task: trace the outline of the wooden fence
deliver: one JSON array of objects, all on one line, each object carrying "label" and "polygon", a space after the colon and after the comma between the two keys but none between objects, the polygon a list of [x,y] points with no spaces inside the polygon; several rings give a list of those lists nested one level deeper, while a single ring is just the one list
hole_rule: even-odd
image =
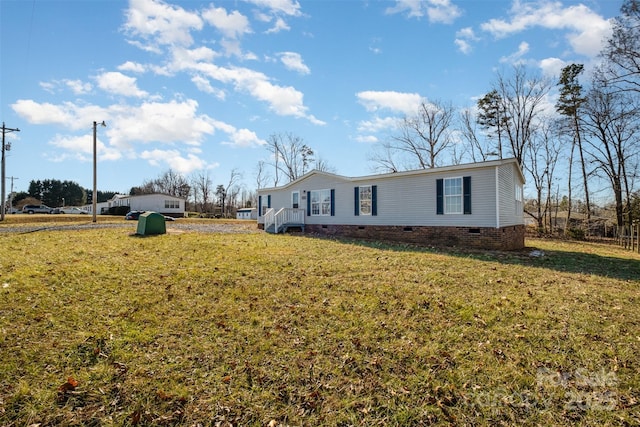
[{"label": "wooden fence", "polygon": [[637,221],[631,225],[627,225],[619,228],[618,235],[618,243],[623,247],[630,250],[640,252],[640,221]]}]

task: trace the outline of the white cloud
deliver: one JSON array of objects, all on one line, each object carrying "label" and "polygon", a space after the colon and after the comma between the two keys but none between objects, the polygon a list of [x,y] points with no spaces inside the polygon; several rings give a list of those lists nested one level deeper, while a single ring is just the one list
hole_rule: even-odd
[{"label": "white cloud", "polygon": [[67,79],[63,81],[67,87],[72,90],[73,93],[77,95],[81,95],[85,94],[90,93],[93,87],[90,83],[79,80],[71,80]]},{"label": "white cloud", "polygon": [[226,38],[236,39],[247,33],[252,33],[248,19],[238,11],[227,13],[226,9],[212,6],[210,9],[203,11],[202,16],[207,22],[217,28]]},{"label": "white cloud", "polygon": [[127,61],[116,68],[120,71],[126,71],[138,73],[143,73],[146,71],[146,67],[142,64],[130,61]]},{"label": "white cloud", "polygon": [[[107,127],[98,134],[97,145],[99,160],[116,160],[126,156],[131,158],[141,157],[155,164],[165,163],[174,169],[184,173],[212,166],[199,159],[197,154],[202,152],[200,146],[209,135],[213,135],[217,130],[228,135],[222,144],[240,147],[260,146],[266,144],[254,131],[245,128],[239,129],[231,125],[197,113],[198,104],[195,100],[173,101],[165,103],[153,102],[146,102],[138,106],[115,104],[104,109],[96,106],[80,106],[70,103],[56,105],[45,103],[39,104],[30,100],[21,100],[12,105],[13,110],[32,124],[58,124],[72,131],[79,131],[80,135],[58,135],[49,143],[57,148],[55,155],[48,155],[50,160],[59,161],[71,158],[82,161],[90,161],[92,154],[91,121],[87,121],[87,117],[106,121]],[[157,148],[151,148],[143,151],[141,155],[137,156],[134,148],[136,144],[165,144],[176,147],[168,150]],[[183,156],[179,153],[185,149],[190,155]],[[102,142],[105,138],[109,143]]]},{"label": "white cloud", "polygon": [[369,49],[372,53],[376,54],[380,54],[382,53],[382,49],[376,45],[381,44],[382,40],[382,39],[378,37],[373,37],[370,43]]},{"label": "white cloud", "polygon": [[472,50],[473,49],[470,43],[467,41],[463,39],[455,39],[454,43],[458,48],[458,50],[464,54],[469,54]]},{"label": "white cloud", "polygon": [[406,114],[414,114],[423,99],[418,93],[404,93],[392,91],[364,91],[356,94],[359,103],[363,105],[367,111],[374,112],[383,109],[385,109]]},{"label": "white cloud", "polygon": [[375,116],[372,120],[361,121],[358,125],[357,132],[366,133],[375,133],[386,130],[393,129],[397,127],[398,117],[379,117]]},{"label": "white cloud", "polygon": [[364,143],[371,144],[377,143],[379,140],[376,136],[370,135],[359,135],[354,138],[358,142]]},{"label": "white cloud", "polygon": [[103,108],[95,106],[80,106],[67,102],[58,105],[49,103],[41,103],[31,100],[18,100],[10,106],[17,114],[26,120],[31,124],[53,124],[62,126],[73,130],[88,129],[91,125],[92,120],[105,119],[107,116]]},{"label": "white cloud", "polygon": [[[170,60],[161,66],[147,68],[156,73],[169,76],[186,71],[200,76],[193,81],[201,90],[210,91],[211,85],[206,84],[204,78],[213,79],[225,84],[232,85],[236,91],[247,93],[259,101],[266,102],[270,110],[279,115],[305,118],[315,124],[324,125],[325,123],[310,114],[303,101],[304,94],[291,86],[281,86],[273,83],[267,75],[247,68],[234,66],[221,67],[213,62],[220,54],[205,46],[190,50],[192,43],[191,30],[202,30],[203,22],[195,12],[189,12],[179,7],[165,4],[159,0],[131,0],[125,27],[129,34],[143,38],[151,46],[170,45]],[[211,7],[203,12],[204,19],[221,30],[226,37],[218,41],[226,56],[236,56],[243,60],[257,59],[256,55],[243,52],[237,38],[250,30],[248,21],[244,16],[236,12],[229,13],[224,9]],[[284,0],[249,0],[252,4],[267,10],[259,14],[266,20],[288,16],[301,16],[300,6],[296,1]],[[280,58],[286,66],[302,73],[308,73],[309,69],[302,61],[298,54],[287,53]],[[117,86],[123,92],[130,96],[145,96],[144,92],[135,90],[134,79]],[[111,90],[116,90],[115,85],[110,85]],[[136,68],[129,64],[127,68]]]},{"label": "white cloud", "polygon": [[556,78],[560,76],[562,70],[568,63],[558,58],[547,58],[540,61],[539,65],[541,69],[544,76],[549,77]]},{"label": "white cloud", "polygon": [[466,27],[461,29],[456,32],[456,37],[458,37],[473,40],[478,40],[478,38],[475,34],[474,29],[470,27]]},{"label": "white cloud", "polygon": [[191,81],[193,82],[200,91],[214,95],[217,99],[224,100],[226,96],[224,91],[213,87],[208,79],[197,75],[192,77]]},{"label": "white cloud", "polygon": [[178,150],[165,150],[155,149],[153,150],[145,150],[140,155],[141,158],[146,160],[153,166],[167,165],[170,169],[184,175],[189,174],[197,170],[201,170],[210,168],[209,164],[194,154],[188,153],[185,158]]},{"label": "white cloud", "polygon": [[510,55],[501,57],[500,60],[501,63],[508,63],[516,65],[523,62],[523,57],[529,50],[529,44],[526,42],[521,42],[518,47],[518,50]]},{"label": "white cloud", "polygon": [[219,54],[207,47],[201,47],[194,49],[189,49],[178,47],[171,49],[171,63],[170,67],[172,71],[188,70],[196,64],[200,62],[212,62]]},{"label": "white cloud", "polygon": [[249,147],[265,145],[267,142],[259,138],[256,133],[246,128],[237,130],[234,128],[229,132],[230,140],[222,143],[226,145],[231,145],[235,147]]},{"label": "white cloud", "polygon": [[299,16],[302,14],[300,10],[300,6],[298,2],[294,0],[247,0],[248,2],[260,7],[269,9],[272,13],[276,14],[280,14],[290,16]]},{"label": "white cloud", "polygon": [[[73,136],[68,136],[56,135],[53,140],[48,143],[63,151],[57,151],[55,157],[50,158],[55,161],[61,161],[70,158],[85,162],[89,162],[93,160],[93,139],[87,135]],[[120,150],[107,146],[98,135],[96,139],[96,146],[97,156],[99,161],[111,161],[123,158]]]},{"label": "white cloud", "polygon": [[127,43],[140,49],[147,52],[158,54],[162,54],[164,52],[158,46],[152,45],[136,40],[126,40]]},{"label": "white cloud", "polygon": [[132,142],[148,143],[153,142],[167,143],[171,144],[176,143],[191,145],[199,145],[206,135],[212,135],[215,131],[210,119],[206,116],[197,114],[198,104],[195,100],[186,100],[181,102],[173,101],[164,103],[156,102],[146,102],[137,107],[115,105],[109,108],[109,112],[113,117],[112,124],[108,129],[111,144],[117,147],[128,148]]},{"label": "white cloud", "polygon": [[41,88],[50,93],[55,93],[65,88],[71,90],[73,94],[78,95],[83,95],[91,92],[94,87],[90,83],[79,80],[64,79],[62,80],[57,80],[50,82],[40,82],[39,84]]},{"label": "white cloud", "polygon": [[[139,36],[146,40],[152,39],[163,45],[176,45],[189,46],[194,42],[190,33],[192,29],[198,30],[202,29],[203,21],[197,13],[187,11],[180,7],[167,4],[159,0],[130,0],[129,8],[126,12],[127,21],[124,25],[124,30],[130,34]],[[150,49],[158,49],[151,47]]]},{"label": "white cloud", "polygon": [[475,35],[474,30],[470,27],[466,27],[456,32],[456,38],[454,42],[458,48],[458,50],[464,54],[469,54],[473,49],[471,42],[479,40],[479,38]]},{"label": "white cloud", "polygon": [[282,16],[293,17],[302,16],[299,3],[294,0],[246,0],[250,3],[267,10],[266,12],[258,11],[255,12],[256,19],[262,22],[268,23],[275,20],[274,24],[264,33],[268,34],[277,33],[290,30],[290,27]]},{"label": "white cloud", "polygon": [[566,7],[559,1],[540,0],[535,2],[527,2],[515,1],[510,12],[511,16],[509,20],[497,19],[492,19],[482,24],[481,28],[498,38],[502,38],[535,27],[568,31],[566,37],[574,52],[591,57],[597,56],[611,32],[611,23],[582,4]]},{"label": "white cloud", "polygon": [[127,76],[119,72],[106,72],[97,76],[96,79],[100,88],[105,91],[114,94],[141,98],[149,96],[147,92],[139,89],[136,83],[136,78]]},{"label": "white cloud", "polygon": [[285,20],[281,18],[277,18],[273,26],[265,32],[267,34],[278,33],[282,31],[289,31],[291,27],[287,24]]},{"label": "white cloud", "polygon": [[285,87],[272,84],[267,76],[262,73],[242,67],[233,67],[225,68],[210,64],[199,63],[189,65],[208,76],[224,83],[233,84],[237,90],[249,93],[250,95],[259,100],[268,103],[272,111],[279,115],[305,118],[316,124],[322,125],[326,123],[307,113],[308,108],[303,104],[303,93],[290,86]]},{"label": "white cloud", "polygon": [[50,93],[54,93],[55,92],[56,84],[51,82],[40,82],[39,84],[42,89]]},{"label": "white cloud", "polygon": [[296,71],[301,74],[310,74],[310,69],[304,63],[300,54],[293,52],[282,52],[278,54],[282,63],[284,64],[287,69],[291,70]]},{"label": "white cloud", "polygon": [[391,14],[406,12],[408,17],[420,18],[426,15],[431,22],[450,24],[461,15],[461,10],[449,0],[396,0],[395,6],[386,9],[386,13]]}]

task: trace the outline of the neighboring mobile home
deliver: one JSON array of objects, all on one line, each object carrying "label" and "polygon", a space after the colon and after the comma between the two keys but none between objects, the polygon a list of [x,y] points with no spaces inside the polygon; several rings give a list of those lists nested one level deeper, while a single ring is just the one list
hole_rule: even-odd
[{"label": "neighboring mobile home", "polygon": [[160,213],[164,215],[178,218],[185,216],[185,205],[186,199],[161,193],[153,193],[155,194],[131,195],[116,195],[109,201],[105,211],[108,212],[109,208],[120,206],[124,206],[128,207],[130,211],[152,211]]},{"label": "neighboring mobile home", "polygon": [[255,208],[240,208],[236,210],[236,219],[251,220],[256,220],[257,218],[257,209]]},{"label": "neighboring mobile home", "polygon": [[458,246],[493,249],[519,249],[524,247],[523,186],[525,181],[521,170],[515,158],[492,161],[360,177],[346,177],[315,170],[284,186],[258,190],[258,226],[269,232],[281,232],[294,227],[310,233],[368,239],[387,240],[435,246]]}]

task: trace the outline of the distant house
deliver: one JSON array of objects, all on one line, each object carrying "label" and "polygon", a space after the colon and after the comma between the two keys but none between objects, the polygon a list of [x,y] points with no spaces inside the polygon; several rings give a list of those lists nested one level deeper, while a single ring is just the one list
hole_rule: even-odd
[{"label": "distant house", "polygon": [[[108,214],[108,209],[109,203],[108,201],[106,202],[100,202],[96,203],[96,214]],[[83,206],[80,208],[90,214],[94,213],[93,212],[93,205],[91,204],[87,204]]]},{"label": "distant house", "polygon": [[492,161],[360,177],[347,177],[315,170],[286,185],[258,190],[258,226],[269,232],[282,232],[294,227],[308,233],[368,239],[388,240],[428,245],[438,245],[511,250],[524,247],[523,188],[525,179],[515,158]]},{"label": "distant house", "polygon": [[186,199],[161,193],[153,193],[155,194],[131,195],[116,195],[112,197],[102,209],[100,213],[104,213],[108,212],[110,208],[114,207],[125,206],[131,211],[152,211],[160,213],[167,216],[178,217],[184,217],[185,213],[185,207]]},{"label": "distant house", "polygon": [[257,209],[255,208],[241,208],[236,210],[236,219],[251,220],[256,220],[257,218]]}]

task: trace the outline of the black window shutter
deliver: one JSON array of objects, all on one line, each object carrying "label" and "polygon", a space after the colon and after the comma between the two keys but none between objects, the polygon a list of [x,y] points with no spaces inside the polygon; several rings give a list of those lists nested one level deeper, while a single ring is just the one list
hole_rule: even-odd
[{"label": "black window shutter", "polygon": [[268,195],[267,198],[267,208],[271,208],[271,195]]},{"label": "black window shutter", "polygon": [[307,216],[311,216],[311,192],[307,192]]},{"label": "black window shutter", "polygon": [[372,214],[373,216],[377,216],[377,185],[373,185],[372,188]]},{"label": "black window shutter", "polygon": [[436,214],[440,215],[444,214],[443,197],[443,179],[437,179],[436,181],[437,193],[436,204],[437,210]]},{"label": "black window shutter", "polygon": [[471,214],[471,176],[464,176],[463,179],[463,214]]},{"label": "black window shutter", "polygon": [[354,214],[355,216],[359,216],[359,210],[360,212],[359,205],[359,187],[355,187],[354,190]]},{"label": "black window shutter", "polygon": [[330,214],[331,216],[335,216],[335,190],[333,189],[330,190],[331,197]]},{"label": "black window shutter", "polygon": [[259,196],[258,199],[258,216],[262,216],[262,196]]}]

